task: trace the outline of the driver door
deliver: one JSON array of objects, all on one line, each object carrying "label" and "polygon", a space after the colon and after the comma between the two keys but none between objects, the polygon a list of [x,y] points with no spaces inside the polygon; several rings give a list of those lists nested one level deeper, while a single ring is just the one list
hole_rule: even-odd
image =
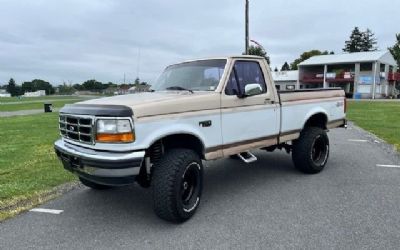
[{"label": "driver door", "polygon": [[[261,65],[262,60],[244,60],[235,60],[231,69],[230,76],[221,97],[221,111],[223,150],[224,156],[232,155],[254,148],[259,148],[276,144],[279,132],[279,107],[277,103],[274,103],[274,91],[267,88],[266,80],[267,72],[263,72]],[[246,85],[250,85],[260,84],[261,89],[257,93],[246,96],[245,93]]]}]

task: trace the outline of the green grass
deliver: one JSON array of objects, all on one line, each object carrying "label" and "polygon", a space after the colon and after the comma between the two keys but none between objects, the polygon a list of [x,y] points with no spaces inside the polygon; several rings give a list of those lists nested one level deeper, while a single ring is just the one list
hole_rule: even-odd
[{"label": "green grass", "polygon": [[1,118],[0,123],[0,220],[18,212],[18,208],[13,211],[7,211],[6,207],[14,206],[22,201],[31,199],[42,194],[63,183],[71,181],[75,179],[75,177],[63,169],[54,152],[53,147],[54,141],[59,138],[58,125],[58,113],[45,113],[47,114]]},{"label": "green grass", "polygon": [[352,121],[357,125],[383,139],[389,143],[394,145],[396,149],[400,151],[400,102],[392,101],[394,102],[362,101],[349,101],[348,103],[347,118]]},{"label": "green grass", "polygon": [[[25,102],[9,104],[0,104],[0,112],[11,111],[27,110],[36,109],[43,109],[44,103],[46,103],[46,100],[40,100],[37,102]],[[49,102],[53,104],[53,109],[56,108],[60,108],[64,106],[66,104],[72,103],[83,100],[84,99],[71,99],[65,100],[62,99],[58,100]]]}]

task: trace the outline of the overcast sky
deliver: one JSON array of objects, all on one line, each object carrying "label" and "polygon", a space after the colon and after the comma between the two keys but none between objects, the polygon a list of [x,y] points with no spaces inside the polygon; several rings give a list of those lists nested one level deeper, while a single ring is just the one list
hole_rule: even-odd
[{"label": "overcast sky", "polygon": [[[48,80],[55,85],[65,82],[70,83],[80,83],[88,79],[121,83],[125,73],[127,81],[133,81],[137,74],[143,80],[153,82],[166,65],[188,59],[212,56],[241,54],[244,49],[244,0],[170,0],[166,1],[112,0],[0,0],[0,84],[6,84],[11,76],[19,83],[37,78]],[[272,68],[279,67],[286,61],[291,62],[303,52],[311,49],[330,50],[340,53],[354,26],[358,26],[362,29],[369,28],[377,35],[379,49],[385,49],[395,43],[395,33],[400,33],[400,0],[394,0],[274,0],[250,0],[250,38],[256,40],[264,46],[271,58]]]}]

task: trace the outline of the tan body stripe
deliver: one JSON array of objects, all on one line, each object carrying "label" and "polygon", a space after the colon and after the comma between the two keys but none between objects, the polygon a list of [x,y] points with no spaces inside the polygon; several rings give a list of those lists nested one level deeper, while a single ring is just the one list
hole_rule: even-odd
[{"label": "tan body stripe", "polygon": [[318,99],[304,100],[297,100],[281,102],[283,107],[288,106],[303,104],[309,104],[319,102],[337,101],[343,101],[344,99],[340,97],[335,97],[331,98],[322,98]]}]

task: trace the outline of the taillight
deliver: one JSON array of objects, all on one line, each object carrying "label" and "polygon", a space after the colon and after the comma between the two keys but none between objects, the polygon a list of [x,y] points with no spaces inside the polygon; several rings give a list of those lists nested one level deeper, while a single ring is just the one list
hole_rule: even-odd
[{"label": "taillight", "polygon": [[347,113],[347,98],[344,98],[344,113]]}]

